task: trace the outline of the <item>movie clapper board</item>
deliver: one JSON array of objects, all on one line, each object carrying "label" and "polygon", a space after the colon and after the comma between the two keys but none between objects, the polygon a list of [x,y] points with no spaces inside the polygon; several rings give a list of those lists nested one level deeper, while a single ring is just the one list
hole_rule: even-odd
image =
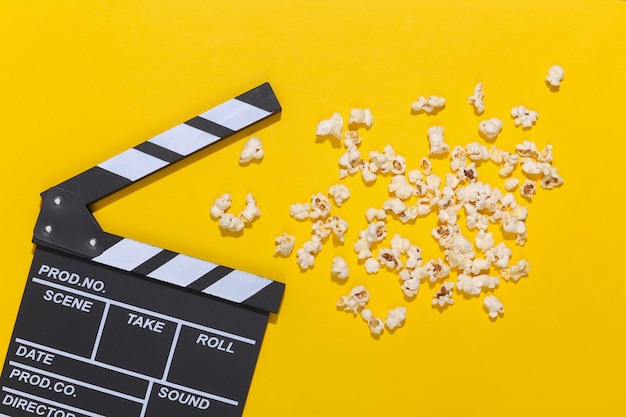
[{"label": "movie clapper board", "polygon": [[253,124],[280,112],[281,108],[269,84],[265,83],[217,106],[44,192],[41,211],[34,230],[34,256],[0,381],[0,416],[23,417],[172,417],[241,416],[270,314],[277,313],[284,291],[282,283],[105,232],[100,227],[88,208],[90,204]]}]

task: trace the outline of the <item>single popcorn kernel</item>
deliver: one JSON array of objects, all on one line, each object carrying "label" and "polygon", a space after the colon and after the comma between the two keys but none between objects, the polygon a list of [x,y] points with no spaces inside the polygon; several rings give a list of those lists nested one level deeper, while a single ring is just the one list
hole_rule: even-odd
[{"label": "single popcorn kernel", "polygon": [[289,256],[292,252],[294,248],[295,241],[295,237],[286,233],[282,233],[282,234],[276,237],[275,242],[276,247],[274,253],[282,256]]},{"label": "single popcorn kernel", "polygon": [[503,125],[502,120],[496,118],[492,118],[487,120],[481,121],[479,124],[479,132],[489,139],[493,139],[497,137],[497,135],[501,132]]},{"label": "single popcorn kernel", "polygon": [[264,152],[263,147],[261,141],[258,137],[251,137],[246,143],[240,155],[239,162],[241,164],[246,164],[254,160],[260,160],[264,157]]},{"label": "single popcorn kernel", "polygon": [[484,112],[485,106],[483,99],[484,95],[483,85],[480,81],[474,88],[473,96],[467,97],[467,102],[473,106],[477,114],[481,114]]},{"label": "single popcorn kernel", "polygon": [[452,297],[453,293],[452,291],[454,287],[454,282],[445,282],[441,287],[439,291],[433,295],[432,306],[444,307],[454,304],[454,300]]},{"label": "single popcorn kernel", "polygon": [[429,151],[429,155],[438,155],[447,153],[450,149],[449,145],[444,142],[444,128],[441,126],[433,126],[428,129],[428,137],[430,149]]},{"label": "single popcorn kernel", "polygon": [[514,119],[515,126],[520,126],[520,124],[522,128],[530,128],[537,121],[538,117],[538,113],[535,111],[527,109],[522,105],[512,108],[511,115]]},{"label": "single popcorn kernel", "polygon": [[326,136],[331,135],[340,140],[342,136],[343,126],[343,119],[339,113],[335,112],[329,119],[325,119],[318,123],[316,131],[316,135],[321,136]]},{"label": "single popcorn kernel", "polygon": [[500,315],[504,314],[504,307],[500,300],[496,296],[492,295],[486,295],[483,301],[484,306],[487,310],[490,318],[495,319]]},{"label": "single popcorn kernel", "polygon": [[363,319],[367,323],[371,333],[374,335],[380,335],[384,329],[384,325],[383,321],[379,318],[374,317],[373,313],[368,308],[362,309],[360,314]]},{"label": "single popcorn kernel", "polygon": [[343,280],[348,278],[349,274],[349,270],[348,265],[344,258],[337,256],[333,260],[331,272],[333,276]]},{"label": "single popcorn kernel", "polygon": [[560,86],[561,82],[564,78],[564,72],[563,68],[558,65],[553,65],[548,69],[548,74],[545,78],[545,80],[549,85],[549,86],[558,88]]},{"label": "single popcorn kernel", "polygon": [[364,286],[360,285],[353,288],[349,294],[349,295],[340,297],[337,302],[337,306],[347,312],[351,312],[356,313],[367,304],[370,296],[368,290]]},{"label": "single popcorn kernel", "polygon": [[402,326],[406,318],[407,311],[405,307],[401,306],[390,310],[389,311],[386,317],[385,324],[388,329],[392,330]]},{"label": "single popcorn kernel", "polygon": [[440,97],[433,95],[426,98],[422,96],[418,97],[417,101],[414,101],[411,105],[411,109],[416,112],[424,111],[426,113],[432,113],[441,108],[445,106],[446,101],[445,98]]},{"label": "single popcorn kernel", "polygon": [[368,127],[371,127],[373,123],[373,116],[369,108],[363,109],[350,109],[350,115],[348,123],[351,124],[355,123],[358,124],[364,124]]}]

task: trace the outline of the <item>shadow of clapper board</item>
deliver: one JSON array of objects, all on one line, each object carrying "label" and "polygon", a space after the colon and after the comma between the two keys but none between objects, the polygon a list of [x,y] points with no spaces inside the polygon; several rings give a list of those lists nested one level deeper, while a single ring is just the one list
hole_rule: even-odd
[{"label": "shadow of clapper board", "polygon": [[35,253],[1,377],[0,416],[98,417],[241,416],[270,314],[277,313],[284,291],[282,283],[104,232],[88,209],[90,204],[253,124],[280,112],[281,108],[269,84],[265,83],[217,106],[44,192],[41,212],[34,230]]}]

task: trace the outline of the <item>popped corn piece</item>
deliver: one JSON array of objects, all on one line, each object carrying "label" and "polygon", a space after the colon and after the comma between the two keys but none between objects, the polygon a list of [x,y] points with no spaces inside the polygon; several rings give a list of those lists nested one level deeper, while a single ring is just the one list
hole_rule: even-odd
[{"label": "popped corn piece", "polygon": [[326,222],[332,233],[336,236],[339,241],[343,243],[345,239],[345,234],[348,229],[348,224],[346,220],[336,215],[329,218]]},{"label": "popped corn piece", "polygon": [[368,290],[364,286],[360,285],[353,288],[349,294],[349,295],[340,297],[337,302],[337,306],[343,309],[344,311],[356,313],[366,305],[369,300],[370,295]]},{"label": "popped corn piece", "polygon": [[362,109],[360,108],[350,109],[350,116],[348,122],[350,124],[356,123],[357,124],[364,124],[368,127],[371,127],[373,123],[373,116],[369,108]]},{"label": "popped corn piece", "polygon": [[401,175],[405,173],[406,169],[406,161],[404,157],[400,155],[393,155],[393,156],[389,158],[390,169],[389,170],[392,174],[397,175]]},{"label": "popped corn piece", "polygon": [[504,182],[504,188],[508,191],[512,191],[516,189],[519,184],[519,180],[518,179],[513,177],[508,177],[510,178],[506,178]]},{"label": "popped corn piece", "polygon": [[369,224],[367,228],[364,232],[364,236],[367,241],[371,243],[378,242],[382,241],[386,236],[386,231],[387,231],[385,223],[382,221],[377,221]]},{"label": "popped corn piece", "polygon": [[316,131],[316,135],[320,136],[324,136],[331,135],[340,140],[342,136],[343,126],[343,117],[338,113],[336,112],[328,119],[323,120],[318,123]]},{"label": "popped corn piece", "polygon": [[327,238],[330,234],[332,232],[331,227],[328,221],[320,220],[318,220],[313,224],[312,229],[313,234],[323,240]]},{"label": "popped corn piece", "polygon": [[509,275],[504,279],[510,279],[515,282],[519,281],[520,279],[528,276],[529,272],[530,264],[525,260],[520,260],[514,265],[509,268]]},{"label": "popped corn piece", "polygon": [[283,233],[275,238],[275,243],[276,247],[274,252],[279,255],[286,256],[290,255],[294,248],[295,241],[295,237],[286,233]]},{"label": "popped corn piece", "polygon": [[371,245],[370,241],[364,237],[364,232],[361,232],[359,238],[355,244],[354,243],[353,249],[358,255],[358,259],[361,260],[369,258],[373,255],[370,249]]},{"label": "popped corn piece", "polygon": [[369,309],[365,308],[361,310],[360,314],[364,321],[366,321],[370,330],[371,334],[376,335],[380,335],[384,329],[384,325],[383,321],[379,318],[374,317],[373,313]]},{"label": "popped corn piece", "polygon": [[310,209],[310,205],[307,203],[297,203],[290,205],[290,215],[296,219],[301,220],[305,219],[309,217]]},{"label": "popped corn piece", "polygon": [[407,257],[405,262],[407,268],[411,268],[413,269],[419,267],[422,263],[422,259],[421,250],[419,246],[415,245],[410,245],[406,252]]},{"label": "popped corn piece", "polygon": [[484,96],[483,84],[480,82],[475,86],[474,91],[472,96],[467,96],[467,102],[473,106],[477,114],[483,113],[485,105],[483,100]]},{"label": "popped corn piece", "polygon": [[310,240],[304,243],[302,248],[303,250],[312,254],[316,254],[320,252],[322,249],[322,240],[317,236],[313,235]]},{"label": "popped corn piece", "polygon": [[459,231],[458,225],[454,224],[443,224],[445,225],[440,225],[432,229],[431,234],[438,242],[442,248],[447,248],[451,246],[454,240],[454,238]]},{"label": "popped corn piece", "polygon": [[412,111],[418,112],[423,111],[427,113],[431,113],[445,106],[446,101],[445,98],[440,97],[433,95],[427,97],[419,96],[417,101],[412,102],[411,107]]},{"label": "popped corn piece", "polygon": [[540,181],[540,186],[545,189],[552,189],[562,185],[564,181],[562,177],[557,173],[557,168],[551,167],[549,173],[544,176]]},{"label": "popped corn piece", "polygon": [[469,262],[464,266],[463,273],[467,275],[478,275],[482,272],[490,270],[491,264],[487,259],[483,258],[475,258]]},{"label": "popped corn piece", "polygon": [[210,209],[210,214],[211,216],[219,219],[224,213],[226,211],[231,207],[232,201],[232,197],[229,193],[225,193],[218,197]]},{"label": "popped corn piece", "polygon": [[234,232],[239,232],[244,228],[244,224],[243,220],[229,213],[224,213],[219,220],[219,226],[223,229],[228,230]]},{"label": "popped corn piece", "polygon": [[493,139],[497,137],[497,135],[501,132],[503,125],[502,120],[494,117],[490,119],[481,121],[478,128],[479,132],[489,139]]},{"label": "popped corn piece", "polygon": [[410,277],[402,282],[401,287],[402,292],[406,295],[405,296],[410,298],[414,297],[418,294],[419,290],[419,288],[420,280],[414,277]]},{"label": "popped corn piece", "polygon": [[394,175],[391,179],[391,181],[388,186],[388,190],[391,194],[400,199],[403,200],[409,199],[413,194],[414,188],[407,180],[403,175]]},{"label": "popped corn piece", "polygon": [[331,206],[330,202],[327,196],[326,196],[321,193],[318,193],[311,196],[311,209],[309,213],[309,219],[315,220],[320,218],[325,219],[330,214]]},{"label": "popped corn piece", "polygon": [[349,268],[347,263],[344,258],[338,256],[333,259],[331,272],[333,276],[335,276],[340,279],[344,279],[348,278],[349,274]]},{"label": "popped corn piece", "polygon": [[431,175],[433,166],[431,160],[425,157],[422,157],[420,161],[420,167],[423,171],[425,175]]},{"label": "popped corn piece", "polygon": [[390,330],[392,330],[396,328],[401,327],[406,319],[406,314],[407,312],[405,307],[401,306],[395,308],[388,311],[385,322],[386,327]]},{"label": "popped corn piece", "polygon": [[446,282],[442,284],[442,285],[439,291],[433,295],[432,306],[444,307],[454,304],[454,299],[452,298],[454,286],[455,286],[454,282]]},{"label": "popped corn piece", "polygon": [[528,179],[521,185],[520,190],[520,195],[525,198],[530,199],[535,195],[536,191],[536,182],[532,180]]},{"label": "popped corn piece", "polygon": [[450,169],[452,172],[456,172],[461,168],[465,167],[466,163],[466,150],[464,146],[456,145],[450,153]]},{"label": "popped corn piece", "polygon": [[433,126],[428,129],[428,137],[430,150],[429,151],[429,155],[435,155],[444,154],[449,151],[450,148],[449,145],[444,142],[444,128],[441,126]]},{"label": "popped corn piece", "polygon": [[369,223],[373,222],[375,220],[384,220],[386,217],[386,211],[383,209],[369,208],[368,210],[367,208],[365,215],[368,222]]},{"label": "popped corn piece", "polygon": [[259,217],[261,213],[260,209],[257,207],[256,202],[252,194],[248,193],[246,197],[246,205],[243,211],[238,215],[243,221],[244,223],[248,223],[252,222],[255,218]]},{"label": "popped corn piece", "polygon": [[416,170],[412,170],[407,173],[408,181],[409,183],[414,184],[421,183],[423,179],[423,174],[421,170],[415,169]]},{"label": "popped corn piece", "polygon": [[430,282],[435,282],[441,279],[448,277],[450,272],[451,268],[444,263],[442,259],[434,259],[426,263],[425,268],[425,272],[428,276]]},{"label": "popped corn piece", "polygon": [[362,162],[360,151],[355,147],[353,148],[348,148],[340,157],[338,161],[340,168],[350,175],[356,174],[361,168]]},{"label": "popped corn piece", "polygon": [[505,152],[497,146],[493,145],[490,149],[489,151],[490,159],[491,161],[498,165],[502,163],[503,163],[504,159],[503,155]]},{"label": "popped corn piece", "polygon": [[487,309],[489,317],[494,319],[503,314],[504,312],[504,307],[500,300],[496,296],[492,295],[486,295],[483,301],[483,306]]},{"label": "popped corn piece", "polygon": [[361,168],[361,175],[363,180],[367,185],[376,181],[377,177],[376,173],[371,171],[369,168],[369,165],[363,165]]},{"label": "popped corn piece", "polygon": [[484,253],[490,249],[494,247],[495,243],[494,242],[493,234],[491,232],[487,232],[483,230],[479,230],[475,238],[475,245],[480,251]]},{"label": "popped corn piece", "polygon": [[460,183],[460,179],[456,176],[455,175],[450,173],[446,173],[445,180],[445,186],[448,187],[453,190],[457,188]]},{"label": "popped corn piece", "polygon": [[521,169],[524,174],[528,177],[535,177],[539,175],[544,175],[550,173],[551,166],[549,163],[539,162],[531,158],[527,157],[522,157],[520,163],[521,161]]},{"label": "popped corn piece", "polygon": [[537,157],[537,161],[551,163],[553,159],[552,145],[548,144],[544,146],[544,147],[539,153]]},{"label": "popped corn piece", "polygon": [[489,150],[483,145],[477,142],[472,142],[466,145],[466,153],[468,158],[473,161],[485,161],[489,160]]},{"label": "popped corn piece", "polygon": [[379,272],[380,268],[380,264],[376,258],[370,257],[365,260],[364,265],[365,269],[368,274],[375,274]]},{"label": "popped corn piece", "polygon": [[261,140],[257,137],[251,137],[246,143],[240,155],[239,162],[241,164],[245,164],[250,162],[254,160],[261,160],[264,155],[264,151]]},{"label": "popped corn piece", "polygon": [[523,157],[527,157],[535,159],[539,158],[539,150],[534,142],[528,140],[524,140],[521,144],[517,144],[515,147],[515,152],[519,155]]},{"label": "popped corn piece", "polygon": [[319,236],[313,235],[310,241],[305,242],[302,248],[298,249],[296,252],[297,258],[296,260],[301,269],[305,270],[310,268],[314,266],[314,256],[321,251],[322,247],[322,242]]},{"label": "popped corn piece", "polygon": [[391,249],[395,250],[402,254],[407,252],[411,246],[410,240],[406,238],[403,238],[400,234],[396,233],[395,233],[393,237],[391,238],[390,245]]},{"label": "popped corn piece", "polygon": [[379,250],[377,258],[379,264],[393,270],[400,271],[404,266],[400,258],[401,254],[399,250],[395,249],[387,248],[383,248]]},{"label": "popped corn piece", "polygon": [[405,211],[406,209],[406,205],[398,198],[393,198],[386,200],[383,205],[383,209],[384,209],[398,215]]},{"label": "popped corn piece", "polygon": [[499,278],[495,276],[491,276],[484,274],[473,276],[466,275],[462,273],[458,275],[456,287],[461,291],[469,295],[476,295],[480,294],[483,288],[493,289],[498,286],[499,282]]},{"label": "popped corn piece", "polygon": [[512,174],[519,161],[519,155],[513,153],[503,152],[502,155],[502,159],[504,163],[502,167],[498,172],[499,175],[503,177],[507,177]]},{"label": "popped corn piece", "polygon": [[350,129],[345,132],[343,145],[344,144],[345,149],[357,148],[362,142],[362,138],[357,130],[352,130]]},{"label": "popped corn piece", "polygon": [[471,182],[477,181],[478,177],[478,172],[474,162],[473,162],[460,169],[457,172],[457,176],[461,181],[463,180],[467,180]]},{"label": "popped corn piece", "polygon": [[347,186],[342,184],[338,184],[330,187],[328,192],[331,197],[334,201],[337,206],[341,207],[346,200],[350,197],[351,193]]},{"label": "popped corn piece", "polygon": [[548,73],[544,80],[552,87],[560,87],[561,82],[564,78],[564,72],[563,68],[558,65],[553,65],[548,69]]},{"label": "popped corn piece", "polygon": [[511,115],[514,119],[515,126],[520,126],[520,124],[522,128],[528,128],[532,126],[537,120],[539,115],[536,111],[530,110],[526,108],[522,105],[512,108]]},{"label": "popped corn piece", "polygon": [[512,250],[506,246],[502,241],[496,246],[491,247],[485,251],[485,256],[488,261],[494,266],[500,269],[503,269],[508,267],[511,255],[512,255]]}]

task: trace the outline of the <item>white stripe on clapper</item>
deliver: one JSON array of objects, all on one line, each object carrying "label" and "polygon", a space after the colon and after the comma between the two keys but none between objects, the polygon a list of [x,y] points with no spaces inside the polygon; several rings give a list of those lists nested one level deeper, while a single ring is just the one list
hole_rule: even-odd
[{"label": "white stripe on clapper", "polygon": [[220,105],[201,114],[200,117],[211,121],[228,128],[234,131],[238,131],[253,123],[258,121],[270,115],[272,113],[236,99],[232,99]]},{"label": "white stripe on clapper", "polygon": [[98,167],[128,179],[131,181],[135,181],[167,165],[167,162],[133,148],[131,148],[99,164]]},{"label": "white stripe on clapper", "polygon": [[196,280],[217,267],[217,265],[212,263],[181,254],[179,254],[169,261],[147,275],[148,277],[175,284],[181,286],[187,286]]},{"label": "white stripe on clapper", "polygon": [[235,302],[240,303],[252,296],[260,291],[272,282],[271,280],[247,273],[241,271],[235,270],[203,290],[202,292]]},{"label": "white stripe on clapper", "polygon": [[186,156],[198,150],[203,148],[220,139],[220,137],[210,134],[186,124],[181,124],[158,135],[148,141],[155,144],[184,156]]},{"label": "white stripe on clapper", "polygon": [[139,242],[125,238],[112,246],[101,254],[93,259],[93,261],[115,267],[127,271],[131,271],[154,256],[163,251],[163,249],[154,246]]}]

